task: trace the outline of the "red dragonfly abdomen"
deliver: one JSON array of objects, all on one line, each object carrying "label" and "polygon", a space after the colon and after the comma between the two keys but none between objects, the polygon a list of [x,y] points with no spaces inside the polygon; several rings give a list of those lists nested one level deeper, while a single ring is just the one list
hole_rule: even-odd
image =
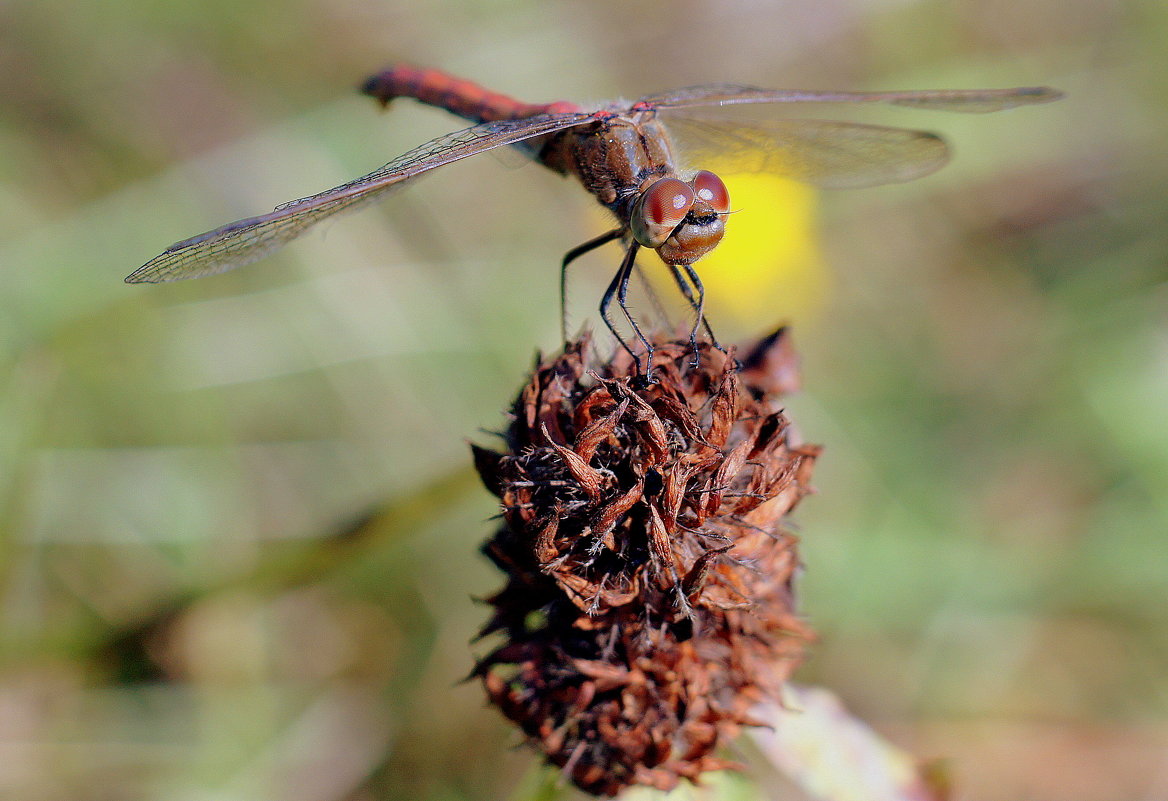
[{"label": "red dragonfly abdomen", "polygon": [[476,123],[527,118],[542,114],[580,112],[581,107],[573,103],[562,101],[544,104],[527,104],[503,94],[490,91],[471,81],[457,78],[439,70],[418,68],[407,65],[398,65],[374,75],[362,87],[363,91],[385,105],[397,97],[410,97],[424,103],[444,109]]}]

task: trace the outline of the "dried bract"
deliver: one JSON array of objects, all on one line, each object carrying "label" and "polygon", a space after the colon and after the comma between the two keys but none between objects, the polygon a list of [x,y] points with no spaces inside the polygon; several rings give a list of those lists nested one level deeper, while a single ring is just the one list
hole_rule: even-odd
[{"label": "dried bract", "polygon": [[779,522],[810,489],[809,478],[819,448],[797,443],[775,397],[795,382],[794,357],[784,334],[760,342],[739,367],[732,355],[701,345],[696,368],[688,342],[656,341],[653,384],[638,382],[626,353],[605,364],[589,365],[587,340],[571,344],[563,354],[539,364],[515,404],[504,453],[475,448],[476,464],[485,483],[502,501],[504,523],[483,550],[507,576],[507,584],[489,600],[494,614],[482,633],[502,640],[475,668],[490,698],[582,790],[609,796],[634,783],[669,789],[682,777],[695,780],[703,771],[733,766],[713,753],[719,742],[753,721],[749,710],[762,699],[777,699],[780,686],[796,666],[811,632],[796,616],[792,580],[798,564],[794,539]]}]

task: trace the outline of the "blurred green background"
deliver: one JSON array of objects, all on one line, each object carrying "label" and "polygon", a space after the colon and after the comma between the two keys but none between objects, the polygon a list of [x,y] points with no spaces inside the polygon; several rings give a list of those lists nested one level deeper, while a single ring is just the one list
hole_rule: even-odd
[{"label": "blurred green background", "polygon": [[[1168,787],[1168,407],[1167,201],[1168,5],[1150,0],[882,2],[374,2],[349,0],[44,2],[0,2],[0,797],[18,799],[507,799],[534,761],[465,676],[485,609],[475,602],[502,582],[477,552],[495,507],[469,471],[468,437],[487,444],[536,349],[556,346],[558,258],[605,225],[589,196],[549,171],[481,157],[441,171],[375,210],[332,223],[270,260],[222,277],[169,286],[125,286],[120,279],[171,242],[358,176],[427,139],[460,127],[450,116],[403,101],[383,115],[353,87],[393,60],[438,66],[532,101],[607,99],[714,80],[797,88],[957,88],[1049,84],[1069,92],[1062,103],[983,117],[891,110],[877,120],[943,132],[957,151],[954,165],[914,184],[805,198],[790,213],[807,216],[816,202],[814,271],[785,272],[777,251],[772,285],[705,274],[722,299],[711,315],[729,339],[744,341],[788,320],[804,357],[805,391],[788,405],[806,439],[826,444],[813,496],[799,509],[805,614],[821,635],[799,678],[832,688],[887,737],[924,757],[949,756],[962,799],[1123,799],[1164,797]],[[574,320],[584,323],[613,266],[614,250],[590,257],[574,283]],[[760,787],[760,798],[797,798],[790,789]],[[747,311],[734,294],[773,299]]]}]

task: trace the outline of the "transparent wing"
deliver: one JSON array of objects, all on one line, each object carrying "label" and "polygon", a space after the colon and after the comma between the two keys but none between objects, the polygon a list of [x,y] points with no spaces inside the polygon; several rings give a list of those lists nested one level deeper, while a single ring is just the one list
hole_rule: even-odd
[{"label": "transparent wing", "polygon": [[695,117],[669,116],[668,125],[682,164],[695,169],[706,169],[725,174],[761,172],[770,172],[826,188],[856,188],[912,180],[937,170],[948,161],[948,149],[944,141],[934,134],[911,130],[833,121],[790,119],[744,122],[717,121]]},{"label": "transparent wing", "polygon": [[986,90],[938,90],[883,92],[851,92],[776,90],[731,84],[712,84],[674,90],[642,98],[638,103],[657,108],[675,108],[777,103],[883,103],[927,109],[974,113],[994,112],[1019,106],[1051,102],[1064,96],[1059,91],[1044,87],[1028,87]]},{"label": "transparent wing", "polygon": [[381,199],[410,179],[431,169],[492,149],[581,124],[594,118],[588,113],[563,113],[481,124],[435,139],[412,150],[371,173],[321,193],[283,204],[270,213],[237,221],[173,245],[126,278],[127,283],[152,283],[199,277],[224,272],[259,260],[296,238],[312,226],[337,214],[358,209]]}]

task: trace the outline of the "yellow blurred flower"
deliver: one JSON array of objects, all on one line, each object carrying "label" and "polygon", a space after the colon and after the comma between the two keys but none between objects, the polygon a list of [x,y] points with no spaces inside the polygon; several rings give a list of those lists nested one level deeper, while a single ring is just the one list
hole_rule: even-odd
[{"label": "yellow blurred flower", "polygon": [[749,331],[787,321],[802,323],[820,312],[830,292],[830,275],[817,237],[818,191],[807,185],[770,174],[722,175],[729,189],[732,209],[724,239],[715,250],[696,265],[707,291],[707,308],[716,330],[740,329]]}]

